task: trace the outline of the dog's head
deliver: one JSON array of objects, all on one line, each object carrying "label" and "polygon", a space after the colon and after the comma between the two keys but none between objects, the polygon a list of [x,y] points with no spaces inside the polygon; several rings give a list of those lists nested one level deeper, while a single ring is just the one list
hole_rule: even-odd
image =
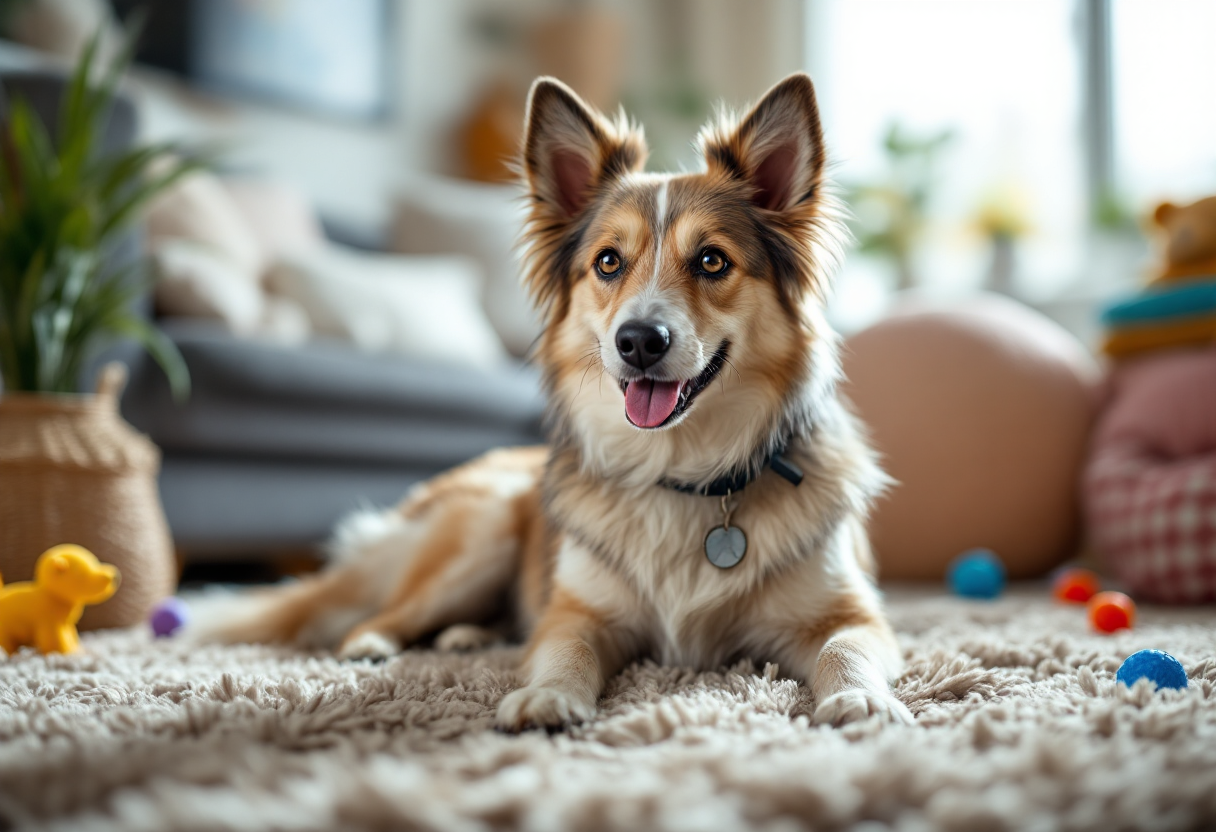
[{"label": "dog's head", "polygon": [[558,440],[577,444],[595,469],[652,483],[657,476],[696,482],[748,463],[807,414],[814,386],[831,385],[835,366],[834,337],[822,319],[821,306],[841,236],[832,201],[824,192],[824,149],[813,87],[807,75],[797,74],[779,83],[741,120],[724,117],[701,132],[704,172],[669,175],[642,173],[647,151],[641,131],[621,117],[611,122],[587,107],[572,91],[554,79],[538,79],[529,97],[523,164],[531,205],[525,236],[528,287],[542,310],[546,327],[536,354],[547,375]]}]

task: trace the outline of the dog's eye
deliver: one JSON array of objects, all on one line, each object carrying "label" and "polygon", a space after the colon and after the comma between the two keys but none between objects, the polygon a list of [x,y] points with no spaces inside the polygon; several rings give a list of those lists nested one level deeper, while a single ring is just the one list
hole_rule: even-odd
[{"label": "dog's eye", "polygon": [[610,249],[606,249],[597,256],[595,267],[600,277],[605,278],[612,278],[617,276],[622,268],[622,261],[620,255],[615,251]]},{"label": "dog's eye", "polygon": [[721,276],[727,271],[729,264],[723,252],[718,249],[710,247],[703,250],[700,255],[699,260],[699,269],[702,273],[713,276]]}]

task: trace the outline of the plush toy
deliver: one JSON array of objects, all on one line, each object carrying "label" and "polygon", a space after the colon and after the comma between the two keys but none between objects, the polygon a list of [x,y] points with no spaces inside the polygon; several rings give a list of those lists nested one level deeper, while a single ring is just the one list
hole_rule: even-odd
[{"label": "plush toy", "polygon": [[1168,202],[1163,203],[1156,208],[1153,215],[1154,222],[1163,233],[1164,253],[1164,264],[1154,282],[1163,282],[1216,275],[1216,196],[1203,199],[1186,206],[1178,206]]},{"label": "plush toy", "polygon": [[1114,362],[1108,382],[1109,400],[1096,428],[1083,484],[1089,542],[1136,597],[1166,603],[1216,602],[1216,196],[1182,207],[1164,203],[1154,215],[1162,237],[1163,267],[1145,290],[1108,308],[1102,317],[1108,333],[1104,347]]},{"label": "plush toy", "polygon": [[98,604],[110,598],[118,588],[121,579],[115,566],[100,563],[92,553],[79,546],[67,544],[49,549],[40,556],[35,567],[35,579],[30,582],[18,582],[0,588],[0,648],[10,655],[22,646],[31,646],[43,653],[72,653],[80,647],[76,626],[87,604]]}]

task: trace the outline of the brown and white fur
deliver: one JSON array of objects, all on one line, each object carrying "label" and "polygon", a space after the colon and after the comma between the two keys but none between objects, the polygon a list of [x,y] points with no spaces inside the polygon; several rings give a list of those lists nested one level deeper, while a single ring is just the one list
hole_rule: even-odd
[{"label": "brown and white fur", "polygon": [[[524,233],[527,284],[543,313],[545,326],[536,351],[550,397],[550,447],[496,451],[415,488],[394,511],[356,516],[337,533],[338,560],[322,575],[262,595],[205,629],[212,638],[336,644],[342,657],[385,657],[434,632],[439,649],[474,648],[492,638],[480,625],[505,601],[526,641],[526,685],[501,701],[496,720],[504,730],[557,726],[591,717],[606,680],[637,657],[711,669],[740,656],[772,662],[813,689],[816,721],[837,724],[874,715],[904,723],[912,718],[888,687],[901,668],[900,650],[880,608],[864,526],[867,508],[885,480],[855,421],[836,394],[838,344],[821,311],[842,235],[834,205],[824,190],[824,148],[812,83],[801,73],[779,83],[741,120],[722,118],[699,137],[706,170],[669,176],[642,172],[646,151],[642,133],[622,119],[607,121],[556,80],[539,79],[530,93],[523,160],[531,210]],[[703,484],[739,468],[755,470],[788,437],[787,455],[806,475],[798,487],[765,468],[733,500],[733,519],[750,541],[744,561],[727,571],[708,563],[703,547],[707,531],[722,523],[721,499],[681,493],[660,482]],[[646,396],[627,407],[626,386],[687,391],[725,344],[720,370],[683,410],[681,403],[660,426],[644,429]],[[638,320],[661,323],[670,335],[666,350],[651,366],[633,366],[617,343],[622,325]]]}]

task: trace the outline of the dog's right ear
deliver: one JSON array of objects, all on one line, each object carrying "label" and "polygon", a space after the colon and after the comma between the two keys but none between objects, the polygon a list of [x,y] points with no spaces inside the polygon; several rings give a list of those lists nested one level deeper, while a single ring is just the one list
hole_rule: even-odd
[{"label": "dog's right ear", "polygon": [[544,77],[535,80],[528,99],[522,166],[529,194],[530,208],[524,241],[528,256],[525,282],[546,321],[559,314],[575,273],[574,256],[577,250],[586,210],[598,191],[619,177],[642,168],[648,152],[640,129],[630,125],[623,115],[610,122],[581,101],[573,91],[556,79]]},{"label": "dog's right ear", "polygon": [[524,169],[531,195],[547,204],[558,218],[573,219],[583,211],[600,185],[627,172],[640,169],[646,158],[646,149],[640,133],[622,122],[610,123],[589,107],[568,87],[554,78],[542,77],[535,81],[529,94],[524,145]]}]

